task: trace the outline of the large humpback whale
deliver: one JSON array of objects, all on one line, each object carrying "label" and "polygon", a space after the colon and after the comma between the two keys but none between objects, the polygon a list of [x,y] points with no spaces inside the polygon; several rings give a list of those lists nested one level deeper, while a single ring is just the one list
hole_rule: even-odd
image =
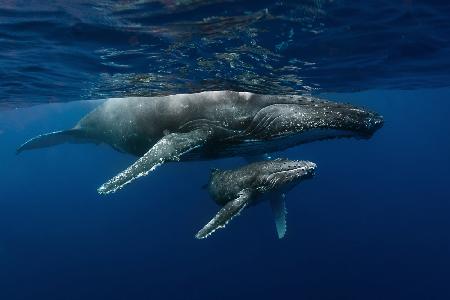
[{"label": "large humpback whale", "polygon": [[135,179],[146,175],[164,162],[173,161],[216,158],[230,156],[251,156],[278,151],[300,144],[325,139],[343,137],[370,137],[383,123],[383,118],[377,114],[351,105],[332,102],[306,96],[262,95],[245,92],[223,91],[210,91],[192,94],[182,94],[160,97],[144,97],[110,98],[79,121],[72,129],[48,133],[36,137],[19,146],[18,153],[30,149],[46,147],[67,142],[81,143],[82,142],[105,143],[120,151],[126,152],[140,157],[136,162],[100,187],[97,192],[105,194],[114,192]]},{"label": "large humpback whale", "polygon": [[232,218],[236,216],[245,208],[249,206],[260,202],[265,199],[269,200],[274,214],[278,237],[283,238],[286,232],[286,208],[284,198],[284,194],[291,188],[303,180],[313,177],[316,166],[314,163],[307,161],[294,161],[283,159],[277,159],[273,160],[257,162],[250,164],[238,169],[222,171],[216,170],[212,172],[208,188],[210,194],[217,204],[223,206],[213,219],[202,228],[196,235],[197,238],[206,238],[219,228],[223,228]]}]

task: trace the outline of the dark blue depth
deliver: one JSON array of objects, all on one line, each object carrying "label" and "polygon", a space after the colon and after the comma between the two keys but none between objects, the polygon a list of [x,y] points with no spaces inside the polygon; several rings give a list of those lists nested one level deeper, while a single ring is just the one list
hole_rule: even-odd
[{"label": "dark blue depth", "polygon": [[449,157],[450,149],[448,116],[450,112],[449,89],[430,91],[398,92],[374,91],[349,95],[323,95],[336,100],[344,100],[371,107],[385,116],[385,126],[370,140],[335,140],[301,146],[278,154],[282,157],[312,160],[318,164],[317,177],[301,184],[287,195],[288,217],[288,233],[284,240],[277,239],[270,209],[267,205],[253,206],[208,240],[195,240],[194,235],[218,209],[201,186],[207,182],[210,168],[232,168],[245,162],[239,159],[171,164],[161,167],[151,176],[142,179],[116,194],[104,197],[96,194],[96,187],[135,159],[103,146],[83,145],[66,145],[14,155],[15,147],[25,139],[38,133],[70,126],[93,105],[85,103],[45,106],[1,113],[2,138],[0,181],[0,299],[332,299],[448,299],[450,295],[450,218]]}]

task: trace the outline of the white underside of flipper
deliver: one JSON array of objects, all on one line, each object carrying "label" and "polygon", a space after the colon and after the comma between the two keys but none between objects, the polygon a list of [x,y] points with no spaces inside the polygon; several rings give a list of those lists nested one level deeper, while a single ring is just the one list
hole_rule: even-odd
[{"label": "white underside of flipper", "polygon": [[287,212],[285,202],[285,195],[281,193],[274,193],[270,198],[270,203],[274,217],[274,219],[278,236],[279,239],[282,239],[285,235],[287,231],[287,227],[286,218]]},{"label": "white underside of flipper", "polygon": [[248,190],[244,190],[239,193],[239,197],[229,202],[215,215],[213,219],[209,222],[196,234],[196,238],[201,239],[208,237],[212,234],[218,229],[225,227],[229,221],[240,214],[243,209],[248,205],[252,193]]},{"label": "white underside of flipper", "polygon": [[169,134],[159,140],[148,152],[129,167],[108,181],[98,188],[98,193],[103,194],[113,193],[122,188],[139,177],[145,176],[162,164],[169,161],[178,161],[183,154],[193,150],[194,149],[203,146],[207,141],[212,132],[207,129],[198,129],[185,133],[175,133]]}]

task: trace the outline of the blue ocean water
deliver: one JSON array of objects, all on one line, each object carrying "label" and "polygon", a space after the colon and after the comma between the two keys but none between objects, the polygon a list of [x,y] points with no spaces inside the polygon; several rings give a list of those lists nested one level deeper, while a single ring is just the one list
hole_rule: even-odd
[{"label": "blue ocean water", "polygon": [[[350,1],[150,1],[16,1],[3,1],[0,10],[0,260],[0,299],[375,299],[450,299],[450,158],[449,20],[450,4],[436,1],[367,1],[356,4]],[[277,94],[309,94],[371,108],[384,116],[386,124],[370,140],[344,139],[305,144],[280,153],[276,156],[315,161],[318,165],[317,176],[287,193],[288,231],[284,240],[277,239],[270,209],[266,202],[249,209],[208,240],[195,240],[194,235],[219,208],[201,187],[207,182],[211,168],[234,168],[246,163],[240,158],[167,164],[118,193],[104,197],[95,193],[98,186],[134,161],[134,157],[113,150],[103,145],[67,144],[15,155],[17,146],[37,134],[72,127],[78,119],[98,105],[102,99],[113,96],[158,95],[224,89]]]},{"label": "blue ocean water", "polygon": [[412,89],[446,87],[449,81],[450,33],[449,19],[450,7],[448,1],[408,0],[397,2],[383,0],[358,2],[346,0],[259,1],[217,0],[131,0],[124,1],[102,0],[55,0],[41,1],[5,0],[0,7],[0,88],[1,108],[26,106],[30,104],[74,101],[128,95],[160,95],[209,90],[239,90],[264,93],[285,94],[332,92],[350,92],[371,89]]}]

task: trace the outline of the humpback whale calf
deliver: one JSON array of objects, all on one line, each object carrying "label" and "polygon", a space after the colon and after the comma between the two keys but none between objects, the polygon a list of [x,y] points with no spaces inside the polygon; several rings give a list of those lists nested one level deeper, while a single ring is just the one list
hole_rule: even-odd
[{"label": "humpback whale calf", "polygon": [[52,146],[66,142],[81,143],[87,142],[108,144],[117,150],[141,157],[136,162],[101,186],[97,192],[104,194],[115,192],[132,181],[147,174],[163,163],[171,161],[205,159],[233,156],[241,156],[246,157],[278,151],[300,144],[324,139],[344,137],[370,137],[383,123],[383,118],[376,113],[352,105],[327,101],[307,96],[271,95],[263,95],[246,92],[222,91],[209,91],[191,94],[181,94],[159,97],[144,97],[110,98],[84,117],[71,129],[42,134],[26,142],[17,149],[17,154],[25,150]]},{"label": "humpback whale calf", "polygon": [[284,193],[300,182],[313,176],[317,165],[308,161],[294,161],[283,159],[276,159],[252,163],[243,167],[238,169],[222,171],[216,170],[212,172],[208,188],[210,194],[217,204],[223,206],[212,220],[203,227],[195,236],[200,239],[208,237],[219,228],[223,228],[232,218],[240,214],[243,209],[251,205],[261,202],[266,195],[266,200],[269,200],[273,211],[278,237],[283,238],[286,232],[286,211],[284,197]]}]

